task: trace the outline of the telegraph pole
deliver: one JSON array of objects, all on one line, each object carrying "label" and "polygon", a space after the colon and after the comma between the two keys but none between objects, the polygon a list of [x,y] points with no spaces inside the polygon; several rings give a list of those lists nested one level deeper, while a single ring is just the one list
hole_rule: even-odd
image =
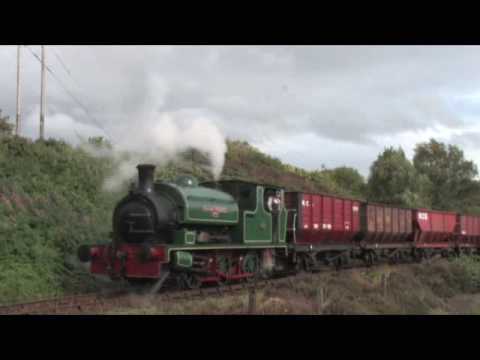
[{"label": "telegraph pole", "polygon": [[20,63],[21,49],[21,45],[17,45],[17,83],[16,104],[16,120],[15,135],[17,136],[19,135],[20,123]]},{"label": "telegraph pole", "polygon": [[44,126],[46,106],[46,93],[45,95],[46,89],[45,56],[45,49],[43,44],[41,47],[41,88],[40,111],[40,139],[43,140],[44,138]]}]

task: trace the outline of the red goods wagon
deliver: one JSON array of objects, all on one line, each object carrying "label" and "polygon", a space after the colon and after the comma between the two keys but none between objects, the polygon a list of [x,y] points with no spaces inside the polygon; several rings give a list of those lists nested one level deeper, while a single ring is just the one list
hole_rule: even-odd
[{"label": "red goods wagon", "polygon": [[412,239],[413,234],[412,223],[412,209],[407,209],[387,206],[380,204],[362,203],[360,215],[362,238],[367,244],[375,244],[382,245],[403,243]]},{"label": "red goods wagon", "polygon": [[458,224],[459,226],[457,234],[457,244],[461,246],[471,246],[480,245],[480,216],[466,215],[458,215]]},{"label": "red goods wagon", "polygon": [[350,245],[359,234],[360,228],[360,201],[328,195],[296,192],[287,192],[285,195],[285,202],[288,209],[296,211],[290,212],[289,221],[289,240],[300,245],[311,245],[332,247]]},{"label": "red goods wagon", "polygon": [[449,212],[421,209],[414,210],[414,221],[416,225],[415,244],[418,247],[448,247],[450,242],[455,236],[455,230],[457,223],[457,214],[453,212]]}]

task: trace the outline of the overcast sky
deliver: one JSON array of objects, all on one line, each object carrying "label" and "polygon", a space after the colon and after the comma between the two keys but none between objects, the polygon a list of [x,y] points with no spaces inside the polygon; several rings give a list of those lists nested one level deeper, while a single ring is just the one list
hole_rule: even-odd
[{"label": "overcast sky", "polygon": [[[210,119],[228,137],[247,141],[286,162],[309,169],[347,165],[356,167],[366,176],[370,165],[385,146],[402,146],[411,158],[414,144],[432,137],[461,146],[468,157],[480,164],[480,151],[477,145],[480,133],[480,123],[476,120],[480,110],[480,47],[476,46],[148,46],[47,46],[47,64],[66,87],[79,99],[113,139],[135,136],[135,129],[142,121],[142,111],[147,107],[185,119],[195,115]],[[47,137],[61,137],[71,142],[78,142],[78,136],[103,135],[102,131],[49,75],[47,84],[48,110],[45,128]],[[22,49],[22,88],[23,118],[22,135],[37,138],[40,86],[40,64],[27,49]],[[14,119],[15,113],[16,73],[16,46],[0,46],[0,79],[1,87],[0,108]],[[30,46],[31,50],[40,55],[40,46]]]}]

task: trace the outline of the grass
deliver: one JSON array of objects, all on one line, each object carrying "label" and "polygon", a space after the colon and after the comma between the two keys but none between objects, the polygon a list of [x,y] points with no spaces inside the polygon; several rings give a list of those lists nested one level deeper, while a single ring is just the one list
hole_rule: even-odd
[{"label": "grass", "polygon": [[0,138],[0,221],[0,303],[25,300],[37,297],[47,297],[69,292],[83,291],[94,284],[85,274],[78,270],[70,260],[74,255],[78,245],[87,242],[97,242],[106,238],[110,229],[110,212],[119,195],[100,192],[103,180],[110,170],[110,164],[106,159],[93,158],[81,149],[75,149],[65,143],[51,140],[34,142],[21,138]]}]

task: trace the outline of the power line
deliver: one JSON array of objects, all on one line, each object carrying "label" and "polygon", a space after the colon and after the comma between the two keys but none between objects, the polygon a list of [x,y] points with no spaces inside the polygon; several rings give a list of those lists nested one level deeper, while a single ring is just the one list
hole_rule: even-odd
[{"label": "power line", "polygon": [[[74,96],[63,83],[50,68],[48,65],[45,65],[46,69],[59,84],[68,95],[75,101],[77,105],[81,107],[94,123],[103,130],[105,134],[109,137],[110,137],[106,130],[105,129],[99,121],[92,115],[91,114],[87,107]],[[26,47],[35,58],[41,63],[41,60],[39,56],[30,48],[26,46]]]},{"label": "power line", "polygon": [[83,92],[83,91],[81,88],[81,87],[74,77],[72,76],[72,72],[62,59],[58,52],[53,48],[52,49],[54,54],[58,61],[61,65],[64,70],[75,84],[80,91]]},{"label": "power line", "polygon": [[67,74],[71,76],[71,72],[66,65],[62,60],[59,55],[55,49],[52,49],[55,56],[64,69],[67,73]]},{"label": "power line", "polygon": [[[65,71],[69,76],[73,83],[75,83],[76,87],[81,92],[79,93],[85,95],[85,91],[82,88],[77,80],[72,76],[72,72],[70,69],[62,59],[58,51],[53,48],[52,49],[54,54],[58,61],[62,66]],[[104,106],[102,106],[102,109],[104,109]]]},{"label": "power line", "polygon": [[[101,129],[102,129],[105,134],[109,139],[109,141],[113,143],[112,137],[105,129],[99,121],[93,116],[85,105],[79,100],[73,94],[63,83],[51,69],[48,65],[44,66],[51,75],[59,84],[62,88],[75,102],[78,106],[82,108],[89,118]],[[39,56],[29,47],[25,46],[30,52],[41,64],[41,60]]]}]

